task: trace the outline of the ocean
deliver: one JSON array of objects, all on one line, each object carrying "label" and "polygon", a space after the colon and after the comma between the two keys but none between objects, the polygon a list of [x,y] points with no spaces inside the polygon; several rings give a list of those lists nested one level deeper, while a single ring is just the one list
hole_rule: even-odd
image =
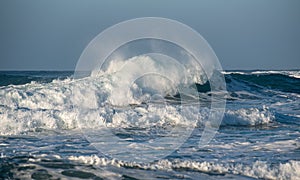
[{"label": "ocean", "polygon": [[[119,83],[113,73],[107,74],[98,74],[95,78],[83,80],[73,79],[73,72],[67,71],[0,71],[0,179],[205,179],[251,179],[255,178],[272,179],[300,179],[300,70],[272,70],[238,71],[223,71],[227,90],[225,112],[221,123],[213,139],[206,146],[198,146],[204,126],[201,121],[205,119],[211,95],[210,88],[205,84],[197,84],[197,96],[202,104],[194,114],[202,118],[197,119],[196,125],[184,142],[161,158],[148,162],[131,161],[130,156],[138,156],[140,145],[162,137],[167,137],[172,128],[176,126],[179,133],[187,130],[190,126],[189,122],[181,121],[178,105],[178,100],[183,96],[176,96],[171,90],[163,96],[154,96],[151,101],[146,101],[152,91],[139,91],[135,83],[130,90],[128,96],[123,97],[121,91],[112,92],[112,87]],[[109,136],[104,139],[101,146],[114,153],[123,152],[124,159],[118,159],[100,150],[94,143],[105,125],[105,131],[110,130],[116,136],[127,142],[130,152],[120,150],[125,147],[117,145]],[[75,103],[76,97],[82,94],[88,101],[81,103],[85,106],[83,116],[78,116],[78,110]],[[151,155],[164,151],[168,147],[158,147],[146,152]],[[131,99],[139,99],[131,103],[112,103]],[[80,121],[88,116],[93,122]],[[88,100],[97,99],[96,103]],[[74,90],[77,96],[74,97]]]}]

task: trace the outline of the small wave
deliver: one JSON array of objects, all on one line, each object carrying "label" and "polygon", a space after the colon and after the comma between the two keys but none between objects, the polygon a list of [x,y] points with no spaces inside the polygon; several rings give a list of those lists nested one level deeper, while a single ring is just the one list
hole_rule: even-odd
[{"label": "small wave", "polygon": [[250,74],[280,74],[295,78],[298,78],[299,80],[300,76],[300,71],[254,71]]},{"label": "small wave", "polygon": [[300,76],[300,71],[298,70],[284,71],[280,70],[274,71],[276,70],[261,70],[257,71],[223,71],[223,74],[233,74],[250,75],[260,75],[277,74],[286,75],[294,78],[298,78],[299,80]]},{"label": "small wave", "polygon": [[300,172],[297,170],[300,169],[300,161],[291,160],[285,163],[276,164],[269,164],[263,161],[257,161],[249,165],[244,164],[240,163],[227,163],[225,164],[213,162],[201,162],[186,160],[181,160],[177,159],[173,160],[160,160],[157,162],[145,164],[141,164],[133,162],[127,162],[121,161],[114,159],[110,159],[99,157],[95,155],[90,156],[71,156],[68,158],[69,160],[90,165],[107,166],[111,165],[112,166],[121,167],[136,168],[150,170],[163,170],[167,171],[172,170],[186,170],[197,171],[206,173],[223,174],[237,174],[255,178],[276,179],[296,179],[300,178]]},{"label": "small wave", "polygon": [[263,125],[271,123],[275,118],[275,116],[271,113],[267,107],[263,107],[262,109],[256,108],[244,108],[236,110],[227,110],[225,113],[222,123],[223,126],[229,125],[234,126],[250,126]]}]

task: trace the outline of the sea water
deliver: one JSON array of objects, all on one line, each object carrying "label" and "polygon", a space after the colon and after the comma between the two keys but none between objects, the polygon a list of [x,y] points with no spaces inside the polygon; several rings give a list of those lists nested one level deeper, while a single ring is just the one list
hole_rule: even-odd
[{"label": "sea water", "polygon": [[[112,88],[117,86],[118,80],[114,66],[109,71],[81,79],[73,79],[73,72],[33,71],[0,71],[0,179],[69,179],[74,178],[97,179],[191,179],[230,179],[234,178],[243,179],[261,178],[272,179],[300,179],[300,70],[282,71],[223,71],[227,87],[226,102],[226,107],[223,119],[216,135],[206,146],[199,146],[199,141],[207,111],[206,100],[211,96],[204,83],[197,84],[199,96],[203,104],[196,113],[198,117],[196,126],[191,135],[179,148],[175,149],[165,157],[151,162],[141,162],[117,159],[99,151],[85,136],[90,132],[83,132],[78,122],[78,112],[73,102],[77,100],[73,95],[75,90],[77,95],[81,93],[86,97],[88,106],[98,108],[85,114],[94,121],[85,124],[91,133],[100,124],[113,131],[118,136],[131,143],[134,151],[135,144],[152,140],[166,135],[172,127],[177,126],[184,127],[189,126],[189,122],[181,121],[177,106],[176,91],[166,88],[163,81],[157,82],[153,79],[147,79],[157,89],[164,93],[165,97],[159,97],[158,100],[169,100],[152,103],[146,101],[150,92],[139,92],[139,84],[133,85],[126,97],[118,97],[113,93]],[[154,154],[163,149],[152,149]],[[88,100],[97,98],[97,103]],[[155,68],[155,65],[147,67]],[[162,107],[161,102],[165,103]]]}]

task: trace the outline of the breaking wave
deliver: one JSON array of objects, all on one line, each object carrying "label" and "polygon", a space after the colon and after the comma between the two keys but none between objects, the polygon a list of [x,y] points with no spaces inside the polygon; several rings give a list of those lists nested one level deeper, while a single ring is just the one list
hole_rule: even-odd
[{"label": "breaking wave", "polygon": [[[6,82],[1,84],[11,84],[0,87],[0,116],[1,122],[0,135],[13,135],[46,130],[67,130],[80,128],[76,120],[79,111],[75,104],[83,106],[90,110],[86,113],[96,121],[90,123],[90,127],[93,128],[100,123],[104,124],[108,127],[141,127],[162,126],[178,124],[187,125],[192,122],[183,120],[180,113],[180,106],[175,106],[178,101],[178,87],[183,87],[181,92],[190,93],[183,88],[196,82],[197,94],[192,94],[188,99],[200,101],[204,107],[198,109],[190,108],[188,115],[190,119],[199,119],[200,127],[208,116],[211,93],[207,78],[203,72],[188,66],[188,71],[197,73],[191,73],[187,76],[183,75],[182,68],[187,68],[167,60],[160,64],[155,60],[155,56],[140,56],[130,59],[130,66],[123,61],[113,61],[105,72],[95,73],[88,77],[81,79],[73,79],[70,73],[54,73],[46,78],[42,73],[39,78],[31,73],[16,77],[17,79],[21,77],[27,79],[19,83],[12,79],[7,80],[7,76],[15,76],[13,72],[1,76],[1,81],[4,77]],[[275,121],[278,113],[298,117],[297,110],[297,100],[299,96],[300,79],[291,75],[296,76],[299,71],[259,72],[225,72],[228,93],[227,98],[228,102],[222,126],[247,126],[266,125]],[[121,80],[125,76],[129,76],[121,67],[130,67],[129,71],[135,73],[143,73],[145,65],[155,72],[161,72],[167,68],[166,74],[173,76],[173,82],[163,76],[146,76],[133,82],[125,93]],[[293,101],[292,112],[280,110],[274,113],[274,109],[289,105],[288,103],[280,103],[287,97]],[[250,100],[255,104],[231,108],[233,102],[242,102]],[[277,105],[267,100],[258,106],[260,100],[276,98]],[[32,76],[36,77],[29,82],[28,81]],[[275,78],[276,82],[270,81]]]},{"label": "breaking wave", "polygon": [[172,160],[160,160],[156,162],[148,164],[140,164],[133,162],[125,162],[113,159],[109,159],[100,157],[95,155],[91,156],[71,156],[68,158],[69,160],[91,165],[106,166],[112,165],[113,166],[119,167],[136,168],[150,170],[180,170],[180,169],[193,171],[197,171],[210,174],[235,174],[242,175],[255,178],[272,179],[295,179],[300,178],[300,173],[298,170],[300,167],[300,162],[298,161],[291,160],[285,163],[280,163],[275,165],[271,165],[266,162],[262,161],[257,161],[249,165],[240,163],[224,163],[224,164],[216,162],[200,162],[188,160],[182,160],[178,159]]}]

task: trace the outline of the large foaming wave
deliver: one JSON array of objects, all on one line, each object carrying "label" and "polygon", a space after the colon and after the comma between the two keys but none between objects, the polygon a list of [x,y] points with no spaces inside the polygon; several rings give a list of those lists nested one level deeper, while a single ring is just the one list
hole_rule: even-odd
[{"label": "large foaming wave", "polygon": [[[94,121],[88,123],[91,129],[103,124],[109,127],[141,127],[162,126],[178,124],[189,125],[190,121],[185,121],[181,116],[179,106],[176,106],[177,99],[176,95],[178,87],[196,83],[200,86],[207,84],[207,78],[201,70],[190,67],[184,67],[190,72],[188,76],[182,76],[181,71],[183,67],[169,61],[155,61],[154,57],[146,56],[137,56],[129,60],[132,62],[139,61],[134,64],[129,71],[138,73],[143,70],[142,68],[144,64],[155,72],[159,72],[163,69],[167,69],[166,73],[171,74],[174,78],[173,83],[162,76],[146,76],[134,82],[125,96],[115,95],[124,93],[120,85],[119,79],[127,73],[122,71],[122,67],[126,66],[125,61],[120,60],[112,61],[105,72],[92,73],[91,76],[80,79],[67,78],[62,80],[56,79],[49,82],[32,82],[27,84],[2,86],[0,89],[0,116],[1,122],[0,135],[14,135],[45,130],[67,130],[79,128],[77,121],[78,109],[75,103],[79,103],[88,109],[87,116],[91,117]],[[222,124],[224,126],[253,126],[272,123],[275,120],[274,115],[267,105],[260,107],[251,107],[227,108]],[[253,84],[246,83],[245,78],[241,81],[236,77],[226,77],[231,75],[225,77],[231,81],[227,81],[227,86],[232,93],[228,94],[228,100],[255,99],[261,99],[263,95],[258,92],[253,91]],[[198,109],[190,108],[188,115],[190,119],[199,119],[198,125],[202,126],[209,113],[209,108],[202,107]],[[210,92],[200,92],[198,97],[191,96],[190,98],[196,100],[200,97],[203,104],[210,98]],[[166,98],[155,94],[161,94],[170,97],[166,103]],[[80,96],[85,98],[74,97],[74,90]]]}]

